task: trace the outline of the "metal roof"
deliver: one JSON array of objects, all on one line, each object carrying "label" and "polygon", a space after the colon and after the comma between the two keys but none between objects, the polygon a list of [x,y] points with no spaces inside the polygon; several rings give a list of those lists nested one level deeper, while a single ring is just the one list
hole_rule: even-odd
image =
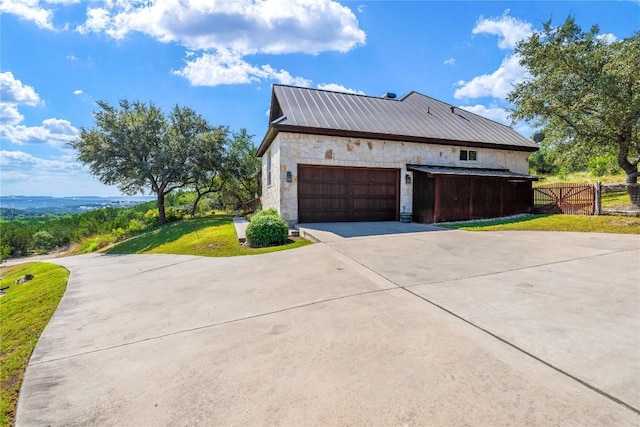
[{"label": "metal roof", "polygon": [[472,176],[481,177],[490,177],[538,181],[538,177],[512,172],[506,169],[471,168],[455,167],[430,166],[426,165],[407,165],[407,170],[423,172],[432,175]]},{"label": "metal roof", "polygon": [[525,151],[534,151],[539,148],[535,142],[518,134],[512,128],[413,91],[394,99],[283,85],[273,85],[269,123],[269,128],[258,150],[258,155],[262,156],[279,131],[319,134],[364,137],[393,140],[497,148]]}]

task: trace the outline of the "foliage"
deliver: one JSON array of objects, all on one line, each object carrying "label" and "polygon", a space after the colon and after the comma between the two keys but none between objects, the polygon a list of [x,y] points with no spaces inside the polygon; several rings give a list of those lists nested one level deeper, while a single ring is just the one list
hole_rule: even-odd
[{"label": "foliage", "polygon": [[521,231],[553,231],[611,233],[632,234],[640,234],[640,218],[623,216],[599,216],[567,215],[560,214],[556,215],[531,215],[514,218],[499,219],[488,221],[449,223],[437,225],[444,227],[472,231],[500,231],[504,230]]},{"label": "foliage", "polygon": [[110,249],[107,253],[114,254],[147,253],[163,253],[220,257],[251,255],[296,248],[310,244],[309,240],[301,239],[276,247],[260,248],[250,248],[240,245],[231,217],[223,215],[212,216],[185,220],[152,230],[121,243]]},{"label": "foliage", "polygon": [[530,73],[531,78],[519,83],[509,95],[508,100],[514,104],[511,117],[513,121],[526,120],[544,131],[546,147],[555,156],[545,158],[558,168],[560,162],[565,165],[564,172],[572,172],[587,166],[588,158],[615,151],[618,164],[626,173],[628,182],[636,182],[638,174],[637,168],[640,145],[640,78],[640,32],[635,33],[632,37],[612,42],[599,35],[599,28],[594,26],[587,32],[582,31],[570,16],[561,26],[553,26],[551,21],[545,22],[542,33],[534,33],[530,38],[519,43],[515,54],[519,56],[520,62]]},{"label": "foliage", "polygon": [[262,214],[260,215],[255,215],[251,220],[246,230],[246,237],[248,242],[251,247],[264,247],[280,245],[286,243],[288,234],[288,227],[286,222],[277,215]]},{"label": "foliage", "polygon": [[221,191],[227,178],[226,168],[228,162],[227,155],[228,157],[227,148],[229,131],[227,127],[220,126],[202,137],[198,138],[191,142],[189,160],[191,163],[188,173],[188,184],[195,192],[190,213],[193,218],[197,211],[199,203],[205,195]]},{"label": "foliage", "polygon": [[233,210],[242,208],[242,204],[247,201],[258,197],[260,192],[260,181],[259,177],[261,160],[256,157],[257,148],[252,144],[252,136],[248,134],[244,128],[239,132],[234,134],[229,146],[228,163],[226,169],[228,177],[220,195],[218,203],[220,207],[225,207]]},{"label": "foliage", "polygon": [[251,222],[252,221],[256,218],[258,218],[264,216],[280,216],[275,208],[270,208],[265,210],[260,210],[253,214],[250,218]]},{"label": "foliage", "polygon": [[[153,216],[154,209],[149,209],[153,201],[127,208],[118,208],[108,207],[79,214],[40,217],[11,221],[0,221],[0,250],[3,257],[22,255],[28,255],[31,248],[42,250],[49,250],[66,246],[73,242],[82,242],[91,236],[100,235],[107,235],[114,242],[136,234],[156,223],[155,219],[145,219],[145,212],[151,211]],[[148,226],[147,221],[152,222]]]},{"label": "foliage", "polygon": [[[178,209],[171,208],[165,208],[165,222],[172,222],[177,221],[183,218],[183,216]],[[150,209],[145,213],[144,217],[147,224],[150,225],[157,224],[159,217],[159,211],[156,207],[155,209]]]},{"label": "foliage", "polygon": [[[0,287],[9,287],[0,301],[0,377],[0,426],[11,426],[15,421],[15,412],[18,396],[24,373],[30,357],[39,337],[56,309],[65,290],[69,274],[67,270],[57,265],[42,263],[31,263],[9,268],[3,268]],[[25,284],[15,285],[14,281],[28,273],[35,278]]]},{"label": "foliage", "polygon": [[147,105],[138,101],[132,103],[126,100],[120,100],[118,109],[102,101],[97,102],[101,109],[95,113],[95,127],[89,130],[82,128],[79,137],[70,144],[78,151],[78,159],[89,166],[92,173],[107,185],[117,185],[124,194],[134,194],[150,190],[157,196],[158,221],[161,226],[165,221],[165,211],[164,198],[170,192],[185,185],[192,167],[189,157],[192,144],[203,138],[208,138],[211,128],[205,120],[190,108],[175,106],[167,117],[163,112],[152,104]]},{"label": "foliage", "polygon": [[529,166],[531,174],[556,174],[559,170],[556,164],[555,153],[553,150],[546,147],[543,140],[539,150],[531,154],[529,158]]},{"label": "foliage", "polygon": [[539,176],[539,181],[534,182],[534,186],[544,185],[562,182],[565,183],[594,183],[598,181],[605,183],[617,183],[624,182],[625,178],[624,174],[611,175],[600,177],[595,177],[589,172],[575,172],[561,175],[545,175]]},{"label": "foliage", "polygon": [[33,234],[32,239],[32,246],[37,249],[47,250],[53,246],[54,237],[48,231],[44,230],[41,230]]},{"label": "foliage", "polygon": [[615,155],[607,153],[601,156],[597,156],[593,157],[588,160],[587,166],[591,174],[599,177],[607,175],[614,175],[620,172]]},{"label": "foliage", "polygon": [[2,222],[0,225],[0,245],[4,247],[3,251],[8,251],[8,255],[15,256],[27,255],[32,246],[32,231],[23,226],[19,223],[13,222]]}]

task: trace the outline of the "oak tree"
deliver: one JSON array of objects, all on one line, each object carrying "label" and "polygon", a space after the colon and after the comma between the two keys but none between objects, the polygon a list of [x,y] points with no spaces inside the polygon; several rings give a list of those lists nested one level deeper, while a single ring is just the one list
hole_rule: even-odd
[{"label": "oak tree", "polygon": [[516,85],[507,98],[514,106],[511,110],[511,117],[514,122],[522,120],[528,121],[548,135],[546,145],[567,153],[570,159],[572,154],[590,157],[612,152],[616,156],[618,165],[625,171],[627,184],[637,183],[640,145],[640,32],[622,40],[612,40],[610,36],[600,35],[598,25],[585,32],[569,16],[561,26],[553,26],[550,20],[543,24],[543,30],[520,42],[514,53],[520,57],[520,63],[530,72],[530,78]]},{"label": "oak tree", "polygon": [[89,166],[91,173],[100,179],[104,184],[117,186],[123,193],[132,195],[149,190],[156,195],[160,226],[165,223],[165,196],[170,192],[185,185],[189,176],[189,166],[190,144],[210,132],[211,128],[205,120],[190,108],[175,106],[168,117],[152,103],[148,105],[138,101],[132,102],[121,100],[117,108],[102,101],[97,102],[100,108],[95,114],[95,126],[90,129],[81,129],[79,135],[71,144],[78,152],[78,159]]}]

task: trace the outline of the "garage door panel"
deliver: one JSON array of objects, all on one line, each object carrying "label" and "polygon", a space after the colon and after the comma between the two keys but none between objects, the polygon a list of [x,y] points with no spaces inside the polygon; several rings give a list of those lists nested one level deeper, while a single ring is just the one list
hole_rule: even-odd
[{"label": "garage door panel", "polygon": [[311,211],[316,210],[346,210],[348,205],[346,197],[342,197],[338,198],[334,197],[330,198],[326,197],[315,197],[311,198],[308,198],[305,206],[305,210]]},{"label": "garage door panel", "polygon": [[397,220],[399,198],[399,170],[393,169],[378,169],[298,165],[298,213],[300,222],[355,221],[372,221]]}]

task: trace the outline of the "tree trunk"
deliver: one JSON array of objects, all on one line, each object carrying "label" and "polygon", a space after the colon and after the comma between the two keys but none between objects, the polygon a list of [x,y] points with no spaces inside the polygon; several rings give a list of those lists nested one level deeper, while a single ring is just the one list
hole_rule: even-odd
[{"label": "tree trunk", "polygon": [[164,225],[166,220],[165,207],[164,193],[162,191],[158,191],[157,194],[157,206],[159,215],[158,222],[159,226]]},{"label": "tree trunk", "polygon": [[631,203],[634,207],[640,207],[640,187],[637,182],[639,173],[638,172],[638,163],[637,161],[633,163],[628,160],[631,133],[629,132],[627,137],[626,133],[621,133],[618,138],[619,149],[617,161],[619,166],[623,169],[626,174],[627,191],[630,197]]},{"label": "tree trunk", "polygon": [[198,204],[201,199],[204,195],[204,193],[202,194],[201,195],[198,191],[197,195],[198,194],[192,206],[191,211],[191,218],[194,218],[196,213]]}]

